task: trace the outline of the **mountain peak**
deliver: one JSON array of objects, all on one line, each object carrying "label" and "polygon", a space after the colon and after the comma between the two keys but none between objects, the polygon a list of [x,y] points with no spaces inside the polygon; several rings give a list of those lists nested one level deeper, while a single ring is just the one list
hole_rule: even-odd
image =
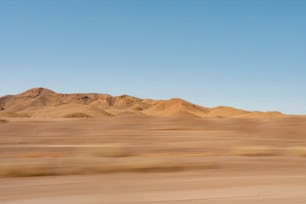
[{"label": "mountain peak", "polygon": [[57,93],[49,89],[41,87],[36,87],[38,88],[33,88],[26,91],[20,94],[22,96],[31,97],[35,97],[43,95],[52,95]]}]

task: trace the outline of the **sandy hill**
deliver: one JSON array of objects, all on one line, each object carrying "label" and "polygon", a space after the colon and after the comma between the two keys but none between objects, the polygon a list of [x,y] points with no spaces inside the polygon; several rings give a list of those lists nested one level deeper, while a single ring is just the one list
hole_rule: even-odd
[{"label": "sandy hill", "polygon": [[277,112],[253,112],[227,107],[223,107],[207,108],[193,104],[187,101],[177,98],[166,100],[162,100],[142,99],[126,95],[118,96],[112,96],[108,94],[85,93],[81,94],[61,94],[45,88],[34,88],[19,94],[0,97],[0,116],[5,117],[22,117],[57,118],[89,118],[93,117],[97,118],[102,117],[134,115],[143,116],[177,117],[188,118],[231,117],[278,117],[283,115]]}]

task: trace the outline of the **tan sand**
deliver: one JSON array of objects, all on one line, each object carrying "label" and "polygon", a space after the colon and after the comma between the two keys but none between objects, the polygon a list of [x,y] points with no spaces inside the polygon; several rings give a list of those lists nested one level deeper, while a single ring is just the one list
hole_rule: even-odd
[{"label": "tan sand", "polygon": [[125,95],[116,97],[105,94],[59,94],[46,89],[33,89],[21,94],[0,98],[0,195],[0,203],[8,204],[63,203],[97,203],[101,204],[136,203],[142,204],[159,203],[186,203],[190,204],[203,203],[225,204],[238,203],[265,204],[306,203],[306,118],[302,116],[290,116],[277,113],[251,112],[227,107],[205,108],[180,99],[161,100],[141,99]]}]

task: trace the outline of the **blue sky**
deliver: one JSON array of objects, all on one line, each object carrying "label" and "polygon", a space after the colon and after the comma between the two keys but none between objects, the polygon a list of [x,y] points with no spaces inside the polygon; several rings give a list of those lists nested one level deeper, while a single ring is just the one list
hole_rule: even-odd
[{"label": "blue sky", "polygon": [[139,97],[162,99],[179,97],[204,106],[210,107],[224,105],[251,110],[276,110],[288,113],[306,114],[306,1],[302,0],[204,0],[200,1],[146,0],[95,0],[35,0],[0,0],[0,95],[15,94],[33,87],[46,87],[59,92],[91,92],[108,93],[114,95],[127,94]]}]

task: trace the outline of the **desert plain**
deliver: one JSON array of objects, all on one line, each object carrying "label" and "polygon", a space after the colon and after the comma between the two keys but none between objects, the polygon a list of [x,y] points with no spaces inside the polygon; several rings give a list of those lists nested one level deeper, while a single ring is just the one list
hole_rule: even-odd
[{"label": "desert plain", "polygon": [[60,94],[44,88],[35,88],[19,94],[0,97],[0,203],[8,204],[64,203],[83,204],[87,203],[102,204],[137,203],[141,204],[208,203],[220,204],[243,203],[306,203],[306,117],[301,115],[288,115],[277,112],[246,111],[230,107],[205,108],[177,98],[165,100],[142,99],[126,95],[116,97],[106,94]]}]

